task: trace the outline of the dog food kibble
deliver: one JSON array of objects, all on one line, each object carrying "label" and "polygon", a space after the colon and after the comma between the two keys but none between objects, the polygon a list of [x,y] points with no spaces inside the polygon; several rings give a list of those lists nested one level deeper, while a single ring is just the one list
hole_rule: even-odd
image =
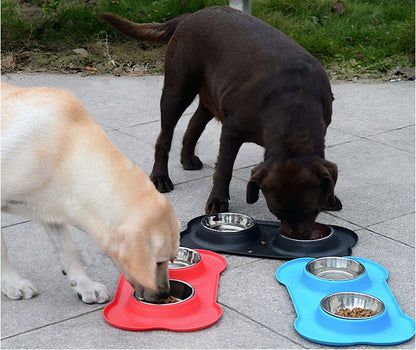
[{"label": "dog food kibble", "polygon": [[158,302],[158,304],[166,304],[175,303],[179,301],[180,300],[172,296],[168,296],[170,297],[164,299],[160,299]]},{"label": "dog food kibble", "polygon": [[313,240],[320,239],[325,237],[328,236],[328,233],[320,231],[321,230],[316,229],[312,231],[310,235],[310,239]]},{"label": "dog food kibble", "polygon": [[359,318],[364,318],[373,316],[377,314],[377,312],[367,309],[358,307],[354,307],[353,309],[348,308],[344,308],[340,309],[335,312],[336,315],[344,317]]}]

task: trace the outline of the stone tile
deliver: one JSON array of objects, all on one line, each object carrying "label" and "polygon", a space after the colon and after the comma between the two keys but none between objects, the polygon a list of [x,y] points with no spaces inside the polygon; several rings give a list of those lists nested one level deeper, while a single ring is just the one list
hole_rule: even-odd
[{"label": "stone tile", "polygon": [[415,249],[403,243],[385,237],[379,234],[367,230],[357,231],[360,238],[354,250],[354,255],[374,261],[381,265],[388,271],[389,275],[387,282],[403,312],[414,319],[415,315]]},{"label": "stone tile", "polygon": [[415,149],[415,129],[414,125],[412,126],[406,127],[379,134],[370,137],[370,139],[379,142],[396,148],[402,150],[409,152],[414,155]]},{"label": "stone tile", "polygon": [[[98,309],[102,309],[103,305],[88,305],[81,302],[78,298],[76,293],[70,286],[68,279],[62,274],[57,255],[43,228],[37,222],[30,222],[10,227],[1,230],[8,248],[10,262],[21,276],[30,280],[39,289],[39,295],[32,299],[26,300],[10,300],[5,295],[1,295],[1,330],[2,338],[22,333],[29,332],[34,329],[45,327],[50,324],[58,323],[65,319],[76,317]],[[110,294],[114,295],[120,273],[113,263],[85,232],[72,227],[71,231],[79,251],[82,263],[88,276],[93,280],[105,284]]]},{"label": "stone tile", "polygon": [[163,76],[156,76],[135,78],[124,76],[115,78],[111,76],[91,76],[83,78],[76,75],[61,76],[58,80],[55,75],[45,75],[6,75],[2,80],[10,84],[14,84],[27,87],[32,86],[43,86],[64,88],[69,90],[75,94],[81,100],[92,115],[98,120],[100,124],[109,127],[120,128],[160,119],[159,102],[163,84]]},{"label": "stone tile", "polygon": [[392,239],[403,243],[415,248],[415,214],[414,212],[390,220],[381,222],[377,224],[369,226],[368,229],[374,232]]},{"label": "stone tile", "polygon": [[380,133],[414,125],[414,113],[415,105],[414,82],[389,83],[377,84],[355,83],[347,84],[339,82],[332,85],[332,89],[334,94],[335,99],[333,105],[333,114],[331,126],[336,129],[358,136],[366,137],[371,135],[375,135]]},{"label": "stone tile", "polygon": [[343,210],[335,215],[345,220],[361,226],[367,226],[406,214],[414,210],[414,156],[406,152],[370,141],[360,140],[332,147],[327,151],[327,158],[338,164],[338,181],[335,188],[336,193],[343,203]]},{"label": "stone tile", "polygon": [[1,215],[1,227],[5,227],[18,224],[21,223],[31,221],[26,219],[13,215],[2,212]]},{"label": "stone tile", "polygon": [[80,317],[70,318],[44,328],[37,329],[30,333],[23,333],[13,338],[2,341],[2,347],[19,349],[28,348],[37,348],[41,349],[52,348],[77,348],[136,349],[140,348],[147,349],[205,349],[209,348],[232,349],[239,349],[248,347],[269,349],[274,348],[299,348],[298,344],[290,339],[259,324],[233,310],[223,306],[223,314],[219,321],[211,327],[196,332],[175,332],[159,330],[140,332],[125,331],[108,325],[102,316],[101,310],[91,312]]}]

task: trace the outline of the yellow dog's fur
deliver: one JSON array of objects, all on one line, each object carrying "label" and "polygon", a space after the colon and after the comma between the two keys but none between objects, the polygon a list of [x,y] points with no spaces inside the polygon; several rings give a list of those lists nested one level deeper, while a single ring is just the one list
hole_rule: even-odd
[{"label": "yellow dog's fur", "polygon": [[[105,133],[76,97],[66,90],[46,88],[21,88],[2,83],[1,123],[2,131],[1,154],[2,210],[41,222],[45,228],[58,251],[62,266],[71,284],[85,303],[108,302],[109,296],[104,286],[90,280],[85,274],[81,266],[78,253],[69,231],[68,224],[77,225],[86,230],[115,263],[135,289],[136,294],[150,300],[156,299],[169,292],[168,262],[175,257],[179,244],[180,225],[167,198],[158,192],[145,173],[114,147]],[[37,294],[36,288],[29,282],[18,275],[8,261],[7,250],[2,237],[2,293],[13,299],[30,298]]]}]

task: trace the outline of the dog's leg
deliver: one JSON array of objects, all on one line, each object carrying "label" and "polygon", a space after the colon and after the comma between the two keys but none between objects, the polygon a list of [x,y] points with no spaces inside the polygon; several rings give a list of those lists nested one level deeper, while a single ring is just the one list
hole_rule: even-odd
[{"label": "dog's leg", "polygon": [[3,238],[1,233],[1,281],[2,293],[11,299],[29,299],[39,294],[36,288],[30,281],[23,278],[17,273],[11,265],[8,258],[8,251]]},{"label": "dog's leg", "polygon": [[75,290],[82,301],[88,304],[97,303],[106,303],[109,299],[109,294],[104,285],[90,280],[85,273],[81,265],[79,254],[71,235],[68,225],[48,224],[43,223],[43,225],[56,249],[58,253],[62,268],[62,272],[68,277],[71,285]]},{"label": "dog's leg", "polygon": [[198,170],[202,168],[202,163],[199,158],[195,154],[195,149],[197,142],[205,128],[208,122],[214,118],[213,114],[200,102],[199,106],[195,113],[192,117],[189,123],[183,139],[183,145],[181,155],[181,163],[185,170]]},{"label": "dog's leg", "polygon": [[227,128],[226,121],[223,125],[221,134],[219,154],[213,179],[213,187],[205,207],[206,213],[215,213],[228,211],[228,201],[230,198],[229,191],[229,187],[232,175],[233,167],[237,154],[243,142],[241,138],[236,135],[232,130],[234,128]]},{"label": "dog's leg", "polygon": [[[182,114],[196,96],[197,91],[195,87],[187,89],[186,84],[180,84],[179,80],[170,83],[166,76],[165,78],[165,84],[161,99],[161,131],[157,139],[155,147],[155,162],[150,177],[156,188],[162,193],[171,191],[174,187],[168,173],[168,165],[169,153],[173,136],[174,129],[178,121]],[[168,87],[170,86],[174,87],[171,89]]]}]

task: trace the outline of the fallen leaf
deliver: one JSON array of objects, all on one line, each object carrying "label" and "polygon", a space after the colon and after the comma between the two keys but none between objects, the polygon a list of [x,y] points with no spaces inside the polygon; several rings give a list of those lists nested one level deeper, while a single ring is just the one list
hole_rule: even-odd
[{"label": "fallen leaf", "polygon": [[336,13],[340,15],[341,15],[345,12],[346,8],[346,6],[344,2],[342,1],[338,1],[332,5],[331,10],[331,11]]}]

